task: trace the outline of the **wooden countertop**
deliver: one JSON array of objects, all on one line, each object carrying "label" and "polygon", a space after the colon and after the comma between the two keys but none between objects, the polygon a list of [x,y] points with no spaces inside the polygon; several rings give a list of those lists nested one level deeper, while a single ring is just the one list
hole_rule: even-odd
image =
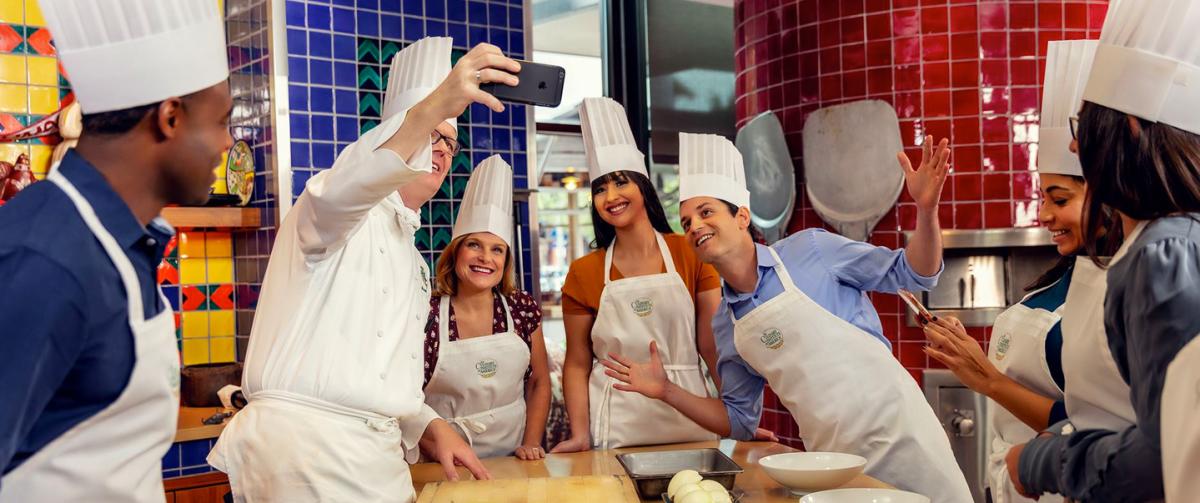
[{"label": "wooden countertop", "polygon": [[230,418],[226,419],[223,423],[215,425],[203,425],[203,420],[218,412],[226,410],[222,407],[187,407],[181,406],[179,410],[177,429],[174,442],[179,442],[217,438]]},{"label": "wooden countertop", "polygon": [[[798,498],[772,480],[757,464],[758,460],[768,455],[797,451],[792,448],[777,443],[765,442],[739,442],[731,440],[677,444],[563,454],[550,454],[542,461],[523,461],[513,457],[489,458],[482,461],[495,479],[560,477],[590,475],[627,475],[615,456],[622,453],[633,452],[703,448],[716,447],[729,456],[745,470],[737,476],[735,486],[745,492],[741,502],[746,503],[795,503]],[[432,463],[413,464],[411,472],[415,489],[419,495],[426,483],[445,480],[444,472],[440,464]],[[892,488],[886,484],[866,475],[861,475],[842,487],[853,488]],[[470,479],[469,472],[460,467],[459,472],[462,480]]]}]

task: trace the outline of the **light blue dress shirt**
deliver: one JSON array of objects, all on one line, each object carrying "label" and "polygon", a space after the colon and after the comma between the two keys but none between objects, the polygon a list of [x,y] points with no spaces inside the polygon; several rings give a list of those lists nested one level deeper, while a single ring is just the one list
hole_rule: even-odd
[{"label": "light blue dress shirt", "polygon": [[[939,273],[927,278],[913,271],[903,250],[894,250],[853,240],[819,229],[808,229],[792,235],[772,245],[800,290],[818,304],[839,317],[862,329],[890,348],[890,344],[883,334],[880,320],[866,292],[883,292],[892,293],[901,288],[916,291],[928,290],[936,285]],[[753,293],[736,293],[726,285],[722,288],[723,300],[712,322],[718,354],[718,370],[722,383],[722,398],[729,417],[732,439],[751,440],[759,423],[762,410],[762,394],[766,380],[740,357],[735,348],[732,314],[740,319],[755,308],[783,292],[783,286],[773,268],[776,263],[766,246],[757,245],[758,279]]]}]

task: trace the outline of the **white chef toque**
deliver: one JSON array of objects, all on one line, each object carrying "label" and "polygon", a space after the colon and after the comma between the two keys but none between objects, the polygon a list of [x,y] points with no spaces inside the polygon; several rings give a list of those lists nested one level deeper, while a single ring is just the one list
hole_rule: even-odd
[{"label": "white chef toque", "polygon": [[1200,22],[1200,0],[1127,0],[1112,3],[1105,21],[1089,78],[1083,96],[1084,100],[1129,114],[1153,122],[1166,124],[1196,134],[1200,134],[1200,39],[1197,33]]},{"label": "white chef toque", "polygon": [[627,118],[624,107],[612,99],[604,97],[584,98],[579,109],[583,140],[589,166],[589,178],[594,181],[605,175],[618,171],[633,171],[648,177],[644,156],[638,149]]},{"label": "white chef toque", "polygon": [[[383,106],[382,118],[385,120],[412,107],[430,94],[447,76],[451,70],[451,54],[453,39],[449,37],[426,37],[411,44],[396,54],[391,61],[388,81]],[[452,126],[457,126],[456,118],[449,118],[445,121]]]},{"label": "white chef toque", "polygon": [[509,164],[498,155],[492,155],[479,164],[469,178],[453,230],[452,239],[468,234],[480,232],[489,232],[501,238],[511,249],[513,245],[513,192],[512,188],[513,172]]},{"label": "white chef toque", "polygon": [[1083,88],[1086,83],[1098,43],[1093,40],[1049,41],[1040,122],[1037,170],[1041,173],[1083,177],[1079,156],[1070,151],[1070,145],[1073,139],[1070,129],[1070,118],[1077,115],[1081,107]]},{"label": "white chef toque", "polygon": [[679,196],[681,202],[696,197],[706,196],[713,197],[740,207],[750,208],[750,195],[747,188],[742,156],[732,142],[722,136],[710,134],[679,133]]},{"label": "white chef toque", "polygon": [[84,114],[94,114],[127,109],[156,103],[169,98],[189,95],[225,81],[229,76],[224,20],[214,0],[38,0],[55,43],[58,55]]}]

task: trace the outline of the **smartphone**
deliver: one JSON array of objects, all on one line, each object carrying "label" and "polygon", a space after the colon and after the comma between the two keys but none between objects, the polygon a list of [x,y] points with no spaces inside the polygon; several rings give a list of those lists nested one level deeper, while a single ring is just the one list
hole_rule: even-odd
[{"label": "smartphone", "polygon": [[517,86],[510,86],[500,83],[486,83],[480,86],[482,90],[505,102],[550,107],[557,107],[561,102],[565,77],[565,68],[558,66],[518,60],[522,69],[518,74],[519,82]]},{"label": "smartphone", "polygon": [[915,294],[905,289],[899,289],[897,293],[901,299],[905,302],[911,311],[915,314],[919,324],[924,325],[931,321],[934,317],[923,305]]}]

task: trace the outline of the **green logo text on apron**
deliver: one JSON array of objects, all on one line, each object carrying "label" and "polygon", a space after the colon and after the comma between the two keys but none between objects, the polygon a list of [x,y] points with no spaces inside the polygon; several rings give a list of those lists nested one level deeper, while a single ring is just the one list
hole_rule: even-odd
[{"label": "green logo text on apron", "polygon": [[645,317],[651,314],[653,307],[653,301],[649,298],[643,297],[635,300],[630,304],[635,313],[640,317]]},{"label": "green logo text on apron", "polygon": [[497,361],[493,359],[485,359],[476,363],[475,368],[479,375],[484,378],[491,378],[497,373],[498,365]]},{"label": "green logo text on apron", "polygon": [[997,343],[997,360],[1003,360],[1011,344],[1011,334],[1007,332],[1002,335]]},{"label": "green logo text on apron", "polygon": [[762,336],[760,337],[760,341],[769,349],[775,350],[783,346],[784,342],[781,332],[777,329],[769,329],[764,331]]}]

